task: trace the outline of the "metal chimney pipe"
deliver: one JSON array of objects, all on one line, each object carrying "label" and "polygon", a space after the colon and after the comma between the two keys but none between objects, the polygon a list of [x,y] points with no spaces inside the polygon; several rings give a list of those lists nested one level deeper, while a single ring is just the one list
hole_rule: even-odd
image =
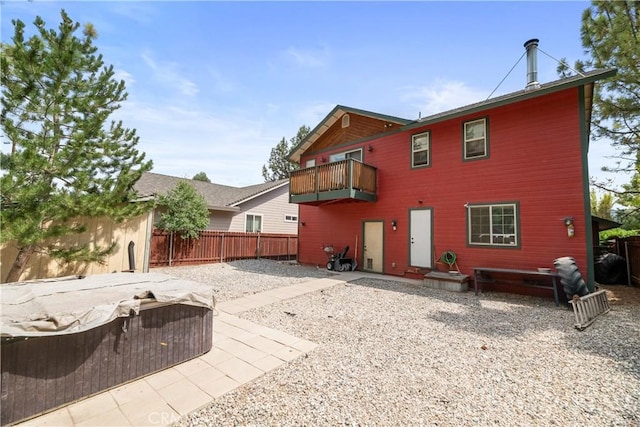
[{"label": "metal chimney pipe", "polygon": [[538,39],[531,39],[524,43],[524,47],[526,48],[527,58],[527,84],[524,90],[536,89],[540,87],[540,84],[537,80],[537,49],[539,41]]}]

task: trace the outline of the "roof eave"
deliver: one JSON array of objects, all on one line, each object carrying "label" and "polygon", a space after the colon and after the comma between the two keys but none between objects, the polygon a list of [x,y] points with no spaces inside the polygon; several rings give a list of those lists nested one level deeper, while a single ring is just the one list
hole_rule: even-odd
[{"label": "roof eave", "polygon": [[270,192],[274,190],[282,187],[289,184],[289,180],[286,180],[279,184],[264,190],[252,195],[237,201],[230,204],[230,206],[235,207],[241,204],[256,198],[262,195]]},{"label": "roof eave", "polygon": [[472,114],[494,108],[526,100],[567,89],[592,84],[596,81],[608,78],[613,76],[617,73],[617,69],[607,69],[597,72],[593,72],[587,76],[575,76],[549,83],[537,89],[524,90],[504,95],[499,97],[441,113],[426,117],[402,127],[401,130],[407,130],[455,118]]},{"label": "roof eave", "polygon": [[216,211],[235,212],[239,212],[240,208],[232,206],[225,206],[209,205],[211,206],[207,206],[207,209],[211,211]]}]

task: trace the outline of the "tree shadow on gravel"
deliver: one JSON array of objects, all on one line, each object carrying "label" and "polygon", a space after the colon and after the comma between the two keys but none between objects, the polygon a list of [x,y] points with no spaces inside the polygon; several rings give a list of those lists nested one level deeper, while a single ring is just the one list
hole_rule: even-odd
[{"label": "tree shadow on gravel", "polygon": [[[382,290],[388,290],[438,300],[445,303],[464,307],[464,310],[451,310],[443,303],[442,309],[432,312],[428,317],[432,320],[472,333],[489,337],[515,337],[525,335],[529,332],[538,332],[551,329],[556,330],[566,330],[567,325],[571,325],[571,313],[563,307],[556,307],[552,301],[548,302],[539,298],[516,295],[510,299],[508,294],[496,293],[487,293],[477,296],[472,292],[454,292],[433,289],[392,280],[363,278],[348,282],[350,283]],[[497,304],[508,304],[508,309],[496,308]],[[558,323],[551,323],[549,318],[558,318]],[[564,316],[567,322],[562,322]]]},{"label": "tree shadow on gravel", "polygon": [[294,261],[281,261],[265,259],[249,259],[247,260],[239,260],[228,262],[229,266],[243,272],[284,277],[300,278],[304,277],[325,278],[337,275],[329,270],[310,266],[303,266]]},{"label": "tree shadow on gravel", "polygon": [[325,278],[337,275],[328,270],[319,268],[301,265],[294,261],[282,261],[266,259],[248,259],[244,260],[238,260],[221,263],[216,263],[167,267],[157,267],[152,270],[168,274],[177,273],[181,270],[201,270],[213,274],[220,269],[231,269],[246,273],[270,275],[275,277],[296,278]]},{"label": "tree shadow on gravel", "polygon": [[397,292],[442,301],[442,307],[431,311],[426,318],[478,336],[479,340],[497,338],[511,338],[519,340],[526,340],[527,336],[549,333],[561,333],[566,347],[574,350],[579,353],[587,353],[615,361],[618,366],[632,374],[635,378],[640,378],[640,358],[637,353],[640,346],[640,310],[633,306],[613,306],[610,313],[599,316],[592,325],[583,331],[575,330],[573,311],[565,305],[557,307],[552,300],[497,292],[487,292],[477,297],[473,291],[461,293],[432,289],[399,281],[371,278],[351,280],[350,284],[377,289]]}]

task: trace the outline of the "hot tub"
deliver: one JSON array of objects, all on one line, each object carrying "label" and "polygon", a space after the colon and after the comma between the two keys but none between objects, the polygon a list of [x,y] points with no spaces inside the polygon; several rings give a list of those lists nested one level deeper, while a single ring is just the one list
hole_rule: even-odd
[{"label": "hot tub", "polygon": [[196,357],[209,351],[212,346],[213,332],[212,313],[215,303],[211,290],[201,284],[158,273],[116,273],[100,275],[24,282],[1,285],[0,291],[2,307],[1,340],[1,424],[5,425],[23,420]]}]

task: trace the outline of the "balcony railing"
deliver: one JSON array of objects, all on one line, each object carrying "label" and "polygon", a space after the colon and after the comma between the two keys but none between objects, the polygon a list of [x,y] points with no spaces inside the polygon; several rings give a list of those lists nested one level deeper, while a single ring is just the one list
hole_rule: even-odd
[{"label": "balcony railing", "polygon": [[327,201],[335,201],[341,199],[350,199],[372,201],[376,201],[376,168],[353,159],[344,160],[298,170],[291,172],[290,177],[290,203],[305,203],[316,204]]}]

